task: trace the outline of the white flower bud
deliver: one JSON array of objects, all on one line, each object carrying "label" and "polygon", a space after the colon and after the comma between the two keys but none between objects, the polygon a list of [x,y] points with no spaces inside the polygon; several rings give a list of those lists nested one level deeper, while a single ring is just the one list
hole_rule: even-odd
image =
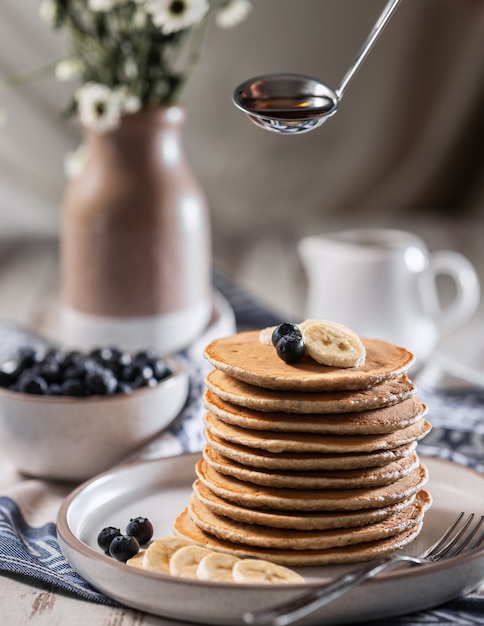
[{"label": "white flower bud", "polygon": [[61,60],[56,66],[55,71],[55,76],[59,81],[64,82],[79,79],[82,73],[83,65],[81,61],[74,58]]},{"label": "white flower bud", "polygon": [[238,25],[247,18],[253,7],[250,0],[228,0],[228,2],[221,7],[219,9],[216,15],[216,22],[219,27],[228,29]]},{"label": "white flower bud", "polygon": [[39,15],[43,21],[47,23],[52,26],[55,24],[57,17],[57,6],[53,0],[42,0],[39,6]]}]

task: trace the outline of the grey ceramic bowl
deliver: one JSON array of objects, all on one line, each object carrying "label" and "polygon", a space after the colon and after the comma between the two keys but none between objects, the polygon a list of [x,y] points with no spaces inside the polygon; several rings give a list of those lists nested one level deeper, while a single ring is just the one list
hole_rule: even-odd
[{"label": "grey ceramic bowl", "polygon": [[172,421],[180,411],[186,401],[188,390],[188,376],[183,365],[179,361],[168,360],[174,374],[152,388],[145,387],[128,394],[117,394],[112,396],[68,397],[39,396],[0,389],[0,452],[11,460],[17,470],[29,476],[59,480],[82,481],[108,469],[151,439]]}]

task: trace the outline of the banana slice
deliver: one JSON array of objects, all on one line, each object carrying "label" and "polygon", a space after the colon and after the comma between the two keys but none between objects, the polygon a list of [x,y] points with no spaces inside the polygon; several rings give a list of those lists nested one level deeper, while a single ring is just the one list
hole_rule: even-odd
[{"label": "banana slice", "polygon": [[173,536],[167,536],[162,538],[158,539],[151,543],[147,549],[143,554],[143,568],[152,571],[156,571],[166,573],[170,573],[170,560],[173,554],[178,550],[184,547],[192,545],[189,541]]},{"label": "banana slice", "polygon": [[200,580],[204,580],[230,582],[234,582],[232,571],[234,564],[240,560],[236,557],[228,554],[213,552],[205,556],[204,556],[198,565],[196,572],[196,577]]},{"label": "banana slice", "polygon": [[264,584],[285,583],[299,583],[304,582],[304,578],[292,570],[288,568],[268,561],[256,559],[242,559],[235,563],[232,570],[233,580],[238,583],[260,583]]},{"label": "banana slice", "polygon": [[136,567],[143,569],[143,566],[144,552],[138,552],[138,553],[129,559],[126,563],[131,566]]},{"label": "banana slice", "polygon": [[171,557],[169,571],[171,575],[187,578],[197,578],[197,569],[202,559],[211,553],[211,551],[201,547],[192,544],[181,548],[174,553]]},{"label": "banana slice", "polygon": [[358,367],[364,364],[366,356],[366,350],[358,335],[345,326],[337,323],[321,320],[305,320],[300,326],[307,354],[317,362],[324,365],[343,368]]},{"label": "banana slice", "polygon": [[260,330],[259,337],[259,341],[263,344],[268,345],[272,345],[272,336],[274,329],[275,331],[276,326],[270,326],[272,327],[267,327]]}]

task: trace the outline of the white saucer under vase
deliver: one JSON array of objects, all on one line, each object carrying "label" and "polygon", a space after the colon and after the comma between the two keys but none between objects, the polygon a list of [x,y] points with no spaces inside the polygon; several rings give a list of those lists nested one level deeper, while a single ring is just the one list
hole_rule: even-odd
[{"label": "white saucer under vase", "polygon": [[214,292],[212,301],[199,303],[189,308],[156,316],[133,318],[114,318],[83,313],[66,306],[60,308],[60,341],[67,348],[87,350],[99,346],[120,346],[131,351],[149,347],[164,354],[171,354],[187,348],[193,349],[206,343],[214,336],[223,336],[235,332],[235,318],[229,303],[219,292]]}]

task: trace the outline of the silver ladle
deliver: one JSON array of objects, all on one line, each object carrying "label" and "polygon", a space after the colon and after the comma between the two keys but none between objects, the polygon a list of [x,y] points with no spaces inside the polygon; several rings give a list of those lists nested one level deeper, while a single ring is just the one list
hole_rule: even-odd
[{"label": "silver ladle", "polygon": [[338,110],[339,103],[347,86],[367,55],[401,0],[390,0],[385,7],[337,89],[334,90],[317,79],[297,74],[269,74],[249,79],[238,86],[233,92],[233,103],[241,110],[257,125],[271,131],[281,133],[300,133],[307,132],[321,125]]}]

